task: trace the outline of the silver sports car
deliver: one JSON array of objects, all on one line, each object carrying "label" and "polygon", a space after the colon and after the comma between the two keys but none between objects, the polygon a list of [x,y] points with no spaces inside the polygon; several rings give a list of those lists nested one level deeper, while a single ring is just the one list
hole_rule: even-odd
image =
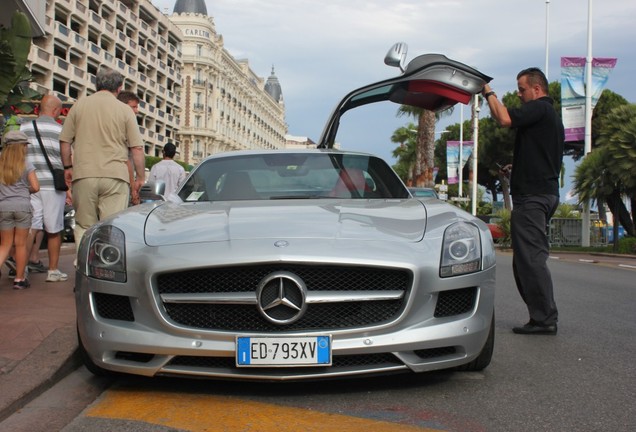
[{"label": "silver sports car", "polygon": [[[386,161],[366,153],[333,149],[342,117],[349,109],[384,101],[409,105],[437,111],[470,99],[490,78],[471,68],[438,55],[417,56],[399,77],[366,86],[347,95],[335,110],[322,135],[317,149],[233,152],[211,156],[198,165],[175,195],[133,207],[91,227],[82,239],[78,255],[76,293],[79,345],[87,368],[97,374],[116,372],[152,376],[188,376],[259,380],[297,380],[438,369],[482,370],[490,363],[494,341],[495,250],[487,225],[461,210],[440,200],[414,198]],[[390,53],[388,61],[403,65],[403,57]],[[160,196],[162,184],[146,186]]]}]

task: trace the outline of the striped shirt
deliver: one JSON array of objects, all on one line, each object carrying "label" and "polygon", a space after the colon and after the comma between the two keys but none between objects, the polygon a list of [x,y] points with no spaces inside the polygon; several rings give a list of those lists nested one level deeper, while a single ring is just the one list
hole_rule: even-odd
[{"label": "striped shirt", "polygon": [[[52,175],[42,151],[31,120],[22,124],[20,130],[28,136],[29,140],[29,144],[27,148],[27,161],[33,164],[36,170],[36,174],[40,185],[40,189],[55,190]],[[63,127],[51,117],[42,115],[36,119],[38,128],[43,144],[53,168],[63,169],[60,152],[59,135]]]}]

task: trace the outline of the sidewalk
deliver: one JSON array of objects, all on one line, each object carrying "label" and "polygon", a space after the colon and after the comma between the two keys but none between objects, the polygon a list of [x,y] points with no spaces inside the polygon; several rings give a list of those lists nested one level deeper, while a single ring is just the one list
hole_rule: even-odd
[{"label": "sidewalk", "polygon": [[[32,286],[24,290],[13,290],[13,279],[8,277],[8,269],[3,265],[0,280],[0,421],[30,401],[80,364],[76,351],[77,347],[75,324],[75,310],[73,289],[75,276],[73,263],[75,256],[75,245],[71,243],[63,243],[59,266],[61,271],[69,275],[69,280],[62,282],[45,282],[46,273],[32,273],[28,276]],[[48,265],[46,250],[41,252],[43,264]]]}]

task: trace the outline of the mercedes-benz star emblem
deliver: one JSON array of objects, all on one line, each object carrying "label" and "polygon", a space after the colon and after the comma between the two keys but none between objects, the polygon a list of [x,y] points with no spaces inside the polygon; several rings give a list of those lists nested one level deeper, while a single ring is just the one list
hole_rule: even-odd
[{"label": "mercedes-benz star emblem", "polygon": [[267,275],[260,283],[256,291],[257,299],[257,306],[259,311],[264,318],[273,323],[281,325],[293,323],[302,317],[305,312],[307,307],[306,300],[307,289],[302,279],[293,273],[283,271],[279,271]]}]

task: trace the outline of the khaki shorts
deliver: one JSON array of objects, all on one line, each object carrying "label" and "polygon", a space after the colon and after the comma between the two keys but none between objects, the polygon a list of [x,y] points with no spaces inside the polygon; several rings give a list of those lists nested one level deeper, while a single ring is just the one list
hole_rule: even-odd
[{"label": "khaki shorts", "polygon": [[32,216],[32,212],[20,211],[0,211],[0,230],[7,231],[16,228],[29,229],[31,226]]}]

